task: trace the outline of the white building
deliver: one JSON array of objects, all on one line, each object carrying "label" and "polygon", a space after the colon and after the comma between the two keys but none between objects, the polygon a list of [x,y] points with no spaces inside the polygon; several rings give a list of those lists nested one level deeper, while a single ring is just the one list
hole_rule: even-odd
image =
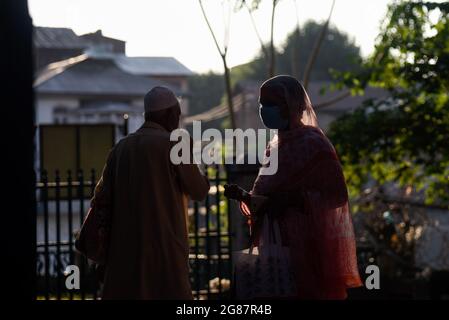
[{"label": "white building", "polygon": [[[52,124],[89,124],[108,123],[117,125],[116,141],[123,136],[123,130],[126,118],[128,132],[134,132],[144,121],[144,114],[143,97],[153,86],[164,86],[173,90],[179,99],[182,113],[188,114],[188,77],[194,73],[172,57],[129,57],[125,55],[125,41],[104,37],[100,31],[89,34],[78,36],[70,29],[58,28],[36,27],[34,31],[34,43],[36,72],[34,85],[36,101],[35,105],[37,126]],[[37,159],[39,159],[39,134],[37,134]]]}]

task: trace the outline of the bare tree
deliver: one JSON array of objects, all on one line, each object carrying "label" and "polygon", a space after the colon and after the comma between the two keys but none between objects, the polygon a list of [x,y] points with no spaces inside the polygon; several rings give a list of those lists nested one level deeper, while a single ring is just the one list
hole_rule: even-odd
[{"label": "bare tree", "polygon": [[[240,0],[240,5],[235,5],[239,9],[245,7],[249,14],[252,25],[259,41],[263,56],[268,63],[268,77],[274,77],[276,70],[276,50],[274,44],[274,33],[275,15],[276,7],[280,0],[272,0],[272,5],[270,29],[270,41],[268,46],[264,43],[257,26],[254,17],[254,11],[258,9],[261,0],[252,0],[250,4],[248,0]],[[232,128],[235,128],[235,124],[234,107],[232,97],[232,90],[230,76],[230,70],[227,64],[227,59],[228,41],[225,41],[223,50],[221,49],[214,32],[211,26],[203,5],[202,0],[199,0],[199,2],[204,18],[213,38],[214,42],[223,61],[226,93]],[[309,57],[304,71],[303,84],[306,89],[308,88],[311,73],[322,44],[327,33],[335,4],[335,0],[333,0],[328,18],[322,27],[319,35],[315,42],[313,49]],[[300,24],[298,12],[297,1],[293,0],[296,12],[296,42],[293,49],[292,60],[292,64],[293,76],[298,77],[300,73],[299,64],[300,28]],[[346,91],[334,98],[314,106],[316,109],[328,107],[350,96],[350,92]],[[225,25],[228,34],[229,25]]]},{"label": "bare tree", "polygon": [[212,36],[217,49],[222,59],[224,69],[224,73],[226,93],[227,100],[230,119],[232,129],[236,129],[234,109],[232,96],[233,96],[231,84],[230,74],[230,70],[227,63],[227,56],[229,37],[229,32],[230,22],[225,20],[225,39],[224,44],[222,50],[218,43],[217,39],[206,14],[202,0],[198,0],[204,18],[207,25]]},{"label": "bare tree", "polygon": [[245,6],[249,14],[253,28],[259,41],[261,48],[263,54],[267,62],[269,58],[269,53],[267,48],[261,37],[254,19],[253,13],[256,7],[248,5],[248,1],[242,0],[242,6]]},{"label": "bare tree", "polygon": [[[260,43],[261,49],[266,61],[269,62],[268,71],[268,76],[270,77],[274,76],[276,68],[276,53],[274,45],[274,35],[275,13],[276,6],[279,2],[279,0],[272,0],[271,24],[270,41],[268,49],[261,37],[253,15],[254,11],[259,7],[261,0],[252,0],[250,5],[248,0],[241,0],[241,7],[244,6],[247,10],[250,16],[251,22]],[[304,71],[303,83],[305,88],[307,89],[310,77],[312,71],[326,34],[328,30],[335,4],[335,0],[333,0],[328,18],[323,25],[318,38],[310,55]],[[300,45],[300,37],[301,33],[297,2],[296,0],[293,0],[296,14],[296,19],[295,42],[293,46],[292,59],[292,73],[294,77],[299,77],[300,73],[300,69],[299,65],[300,55],[299,49]],[[316,109],[330,106],[350,96],[350,91],[345,91],[336,97],[315,106]]]},{"label": "bare tree", "polygon": [[330,21],[333,11],[335,4],[335,0],[333,0],[329,15],[326,21],[323,25],[318,38],[316,39],[313,50],[309,57],[307,64],[305,68],[303,80],[303,84],[306,89],[308,88],[309,81],[311,72],[319,52],[323,41],[326,34],[327,33]]},{"label": "bare tree", "polygon": [[299,65],[300,57],[300,53],[299,49],[301,32],[300,25],[299,15],[298,12],[297,1],[293,0],[294,2],[296,17],[296,22],[297,24],[295,32],[295,36],[293,46],[291,66],[292,70],[292,74],[295,78],[299,78],[300,72],[300,63]]},{"label": "bare tree", "polygon": [[275,11],[276,7],[279,1],[280,0],[272,0],[272,7],[271,22],[270,43],[270,59],[269,76],[272,77],[275,75],[276,64],[276,60],[275,58],[276,54],[274,44],[274,31]]},{"label": "bare tree", "polygon": [[248,5],[248,0],[240,0],[241,2],[240,8],[244,6],[247,10],[250,16],[251,22],[260,43],[261,48],[263,55],[265,59],[268,63],[268,67],[267,69],[269,77],[274,77],[276,70],[276,50],[274,44],[274,35],[275,15],[276,7],[280,0],[272,0],[271,20],[270,25],[270,41],[268,47],[266,46],[261,37],[254,19],[253,12],[258,9],[261,0],[252,0],[251,6],[249,3]]}]

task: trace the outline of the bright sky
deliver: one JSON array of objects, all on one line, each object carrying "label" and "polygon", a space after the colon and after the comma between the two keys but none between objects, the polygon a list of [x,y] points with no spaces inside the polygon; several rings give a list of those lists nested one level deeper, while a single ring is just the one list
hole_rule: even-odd
[{"label": "bright sky", "polygon": [[[104,35],[127,41],[126,50],[128,56],[173,56],[193,71],[204,72],[211,70],[222,72],[222,63],[206,25],[197,0],[28,0],[30,14],[36,26],[65,27],[72,28],[78,35],[102,29]],[[386,13],[387,5],[392,0],[337,0],[331,22],[352,37],[361,48],[364,56],[372,51],[374,42],[379,30],[380,22]],[[256,55],[260,46],[251,24],[247,11],[243,8],[240,12],[232,13],[228,57],[229,65],[233,66],[248,62]],[[276,10],[275,35],[275,44],[282,44],[286,37],[296,26],[296,14],[294,0],[281,0]],[[297,0],[298,13],[301,24],[310,19],[320,21],[326,20],[333,0]],[[229,11],[226,6],[227,1],[219,0],[203,0],[208,15],[220,43],[224,43],[224,18]],[[271,5],[271,1],[263,0],[261,6],[255,14],[256,23],[263,40],[269,40]]]}]

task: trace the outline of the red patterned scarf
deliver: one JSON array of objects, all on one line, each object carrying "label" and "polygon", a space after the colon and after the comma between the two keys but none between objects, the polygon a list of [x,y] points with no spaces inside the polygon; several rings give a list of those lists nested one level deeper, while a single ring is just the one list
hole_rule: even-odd
[{"label": "red patterned scarf", "polygon": [[[259,175],[254,184],[252,193],[259,195],[269,195],[276,192],[287,192],[301,198],[303,202],[303,208],[288,208],[282,212],[273,213],[278,217],[284,244],[289,247],[299,298],[306,299],[343,299],[347,297],[346,288],[362,286],[357,267],[356,247],[351,215],[349,210],[347,189],[341,167],[333,146],[320,129],[310,126],[302,126],[281,133],[270,142],[267,152],[274,148],[278,148],[278,172],[273,175]],[[257,224],[253,231],[257,236]]]}]

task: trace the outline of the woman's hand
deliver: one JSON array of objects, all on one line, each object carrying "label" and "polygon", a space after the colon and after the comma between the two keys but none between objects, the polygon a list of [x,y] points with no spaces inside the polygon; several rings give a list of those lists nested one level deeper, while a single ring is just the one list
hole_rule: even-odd
[{"label": "woman's hand", "polygon": [[225,188],[224,195],[227,198],[239,201],[243,201],[247,199],[249,194],[249,193],[235,184],[225,184],[224,187]]}]

